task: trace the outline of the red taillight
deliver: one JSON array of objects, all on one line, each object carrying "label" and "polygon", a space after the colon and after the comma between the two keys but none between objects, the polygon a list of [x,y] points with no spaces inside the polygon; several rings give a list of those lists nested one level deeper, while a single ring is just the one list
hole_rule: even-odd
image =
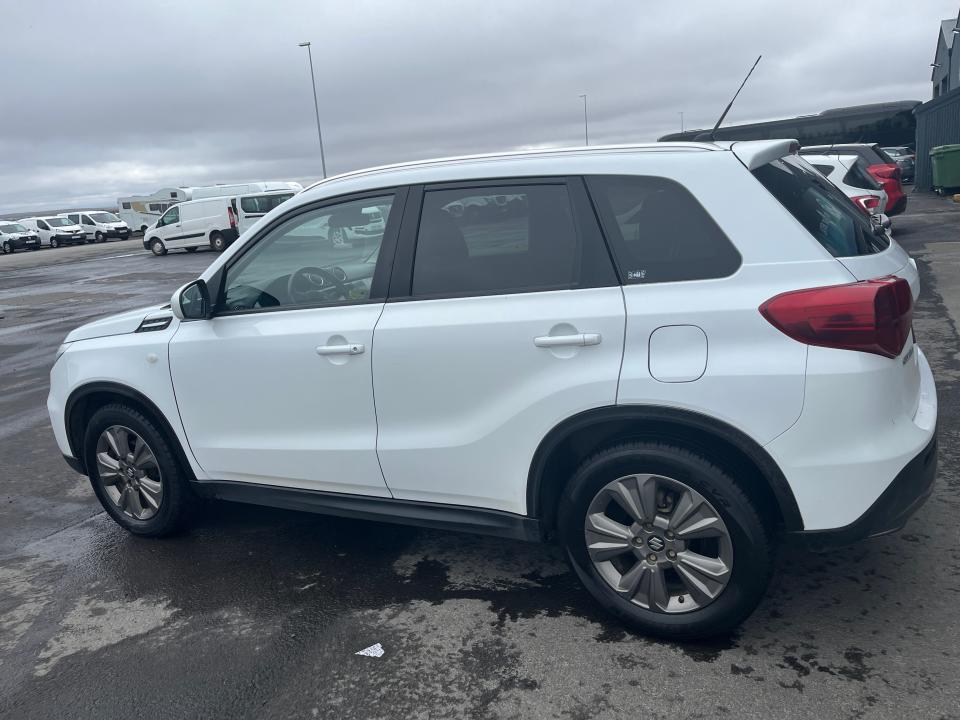
[{"label": "red taillight", "polygon": [[851,198],[854,203],[861,209],[869,215],[874,211],[878,210],[880,205],[880,198],[874,195],[865,195]]},{"label": "red taillight", "polygon": [[788,292],[776,296],[759,307],[760,312],[770,323],[790,337],[805,344],[873,353],[892,358],[900,355],[910,334],[913,308],[912,294],[908,281],[892,276],[875,280]]},{"label": "red taillight", "polygon": [[237,223],[236,222],[236,217],[232,207],[228,207],[228,220],[231,228],[236,228]]}]

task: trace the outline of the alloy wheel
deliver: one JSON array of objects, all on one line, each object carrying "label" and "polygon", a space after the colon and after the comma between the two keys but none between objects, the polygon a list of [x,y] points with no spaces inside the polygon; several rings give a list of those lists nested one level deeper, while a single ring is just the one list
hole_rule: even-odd
[{"label": "alloy wheel", "polygon": [[148,520],[156,514],[163,502],[163,489],[161,473],[155,454],[143,438],[129,428],[121,425],[112,425],[102,432],[96,445],[96,460],[99,480],[107,496],[123,513],[137,520]]},{"label": "alloy wheel", "polygon": [[710,502],[693,488],[673,478],[654,474],[637,474],[618,478],[601,488],[589,505],[584,523],[584,534],[587,551],[595,570],[614,591],[636,605],[655,612],[674,614],[700,609],[718,598],[731,578],[733,566],[733,546],[730,534],[722,518]]}]

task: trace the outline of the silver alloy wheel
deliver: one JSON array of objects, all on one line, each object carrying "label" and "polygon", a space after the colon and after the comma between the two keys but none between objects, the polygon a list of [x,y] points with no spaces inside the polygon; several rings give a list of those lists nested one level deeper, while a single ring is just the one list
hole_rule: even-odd
[{"label": "silver alloy wheel", "polygon": [[655,474],[637,474],[618,478],[601,488],[589,505],[584,525],[586,547],[593,565],[602,578],[621,596],[639,606],[652,611],[674,614],[700,609],[719,597],[731,577],[733,566],[733,544],[725,523],[711,503],[694,489],[675,479]]},{"label": "silver alloy wheel", "polygon": [[97,441],[96,458],[99,480],[109,498],[124,514],[139,520],[147,520],[153,517],[161,506],[163,491],[161,472],[154,453],[144,440],[134,431],[122,425],[113,425],[103,431]]}]

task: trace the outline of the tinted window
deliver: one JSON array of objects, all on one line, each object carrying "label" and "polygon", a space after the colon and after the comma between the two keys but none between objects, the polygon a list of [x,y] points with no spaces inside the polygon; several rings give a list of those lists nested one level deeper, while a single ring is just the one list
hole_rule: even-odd
[{"label": "tinted window", "polygon": [[163,210],[165,206],[162,205],[158,203],[152,203],[148,206],[150,211],[159,212]]},{"label": "tinted window", "polygon": [[243,212],[250,214],[265,214],[276,207],[283,202],[293,197],[293,193],[288,194],[268,195],[248,197],[241,197],[241,208]]},{"label": "tinted window", "polygon": [[413,295],[470,294],[569,288],[576,284],[579,242],[568,191],[564,184],[551,185],[527,185],[427,191],[424,195],[414,263]]},{"label": "tinted window", "polygon": [[[318,306],[368,301],[376,263],[394,197],[388,196],[346,202],[297,215],[267,233],[226,272],[224,300],[220,309],[232,311],[277,307]],[[373,209],[380,221],[368,222]]]},{"label": "tinted window", "polygon": [[835,257],[844,257],[876,253],[885,249],[889,243],[886,234],[876,234],[870,219],[830,182],[804,165],[800,160],[793,157],[785,157],[756,169],[753,174],[780,203]]},{"label": "tinted window", "polygon": [[853,187],[869,190],[877,191],[881,189],[881,185],[872,177],[866,169],[862,160],[858,160],[849,170],[844,177],[844,183]]},{"label": "tinted window", "polygon": [[648,283],[716,278],[730,275],[739,268],[741,261],[739,253],[715,222],[688,190],[676,182],[665,178],[629,176],[595,176],[588,179],[589,188],[599,211],[604,229],[611,244],[625,283]]},{"label": "tinted window", "polygon": [[122,205],[122,209],[128,210],[131,209],[131,204],[128,202],[123,202]]},{"label": "tinted window", "polygon": [[38,219],[37,224],[38,228],[45,230],[49,230],[50,229],[48,225],[43,221]]},{"label": "tinted window", "polygon": [[[82,218],[83,224],[88,225],[93,225],[95,224],[92,219],[88,216],[83,214]],[[73,219],[73,217],[70,218]],[[74,222],[76,222],[75,219]]]},{"label": "tinted window", "polygon": [[832,172],[834,171],[834,167],[829,165],[813,164],[813,167],[826,177],[829,177]]}]

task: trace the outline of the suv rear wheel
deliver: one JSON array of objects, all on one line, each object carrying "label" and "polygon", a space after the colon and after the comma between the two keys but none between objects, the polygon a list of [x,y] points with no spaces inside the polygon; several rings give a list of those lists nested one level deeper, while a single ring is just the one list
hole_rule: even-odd
[{"label": "suv rear wheel", "polygon": [[84,438],[85,458],[92,487],[104,508],[118,524],[134,534],[149,536],[167,535],[179,529],[187,519],[195,499],[168,440],[149,418],[131,407],[119,403],[105,406],[94,413],[88,424]]},{"label": "suv rear wheel", "polygon": [[731,631],[753,611],[766,589],[773,565],[773,545],[753,503],[728,475],[699,454],[665,443],[628,443],[600,452],[583,463],[565,489],[559,510],[559,528],[571,565],[590,593],[612,614],[643,633],[678,640],[706,637]]}]

